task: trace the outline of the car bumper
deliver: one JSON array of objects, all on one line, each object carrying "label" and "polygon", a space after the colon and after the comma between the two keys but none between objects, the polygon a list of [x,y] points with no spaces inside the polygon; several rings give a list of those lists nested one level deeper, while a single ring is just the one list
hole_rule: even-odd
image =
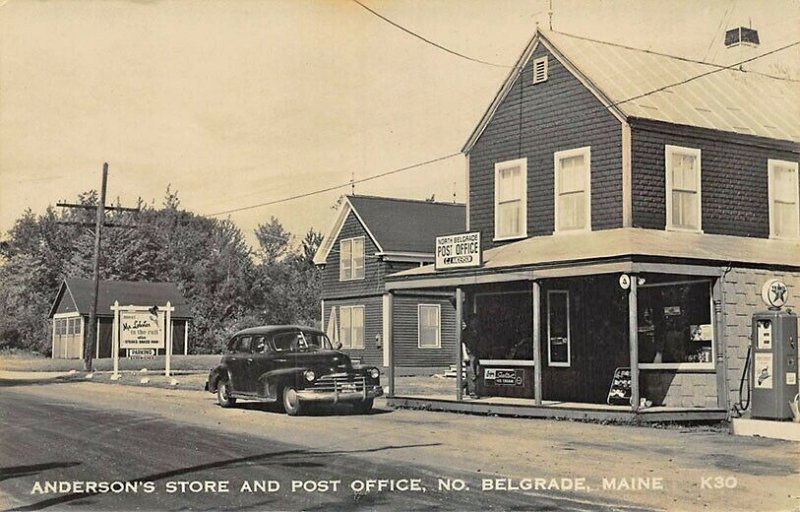
[{"label": "car bumper", "polygon": [[345,389],[329,390],[324,391],[311,388],[302,390],[297,390],[297,395],[298,399],[304,402],[332,402],[330,403],[344,402],[363,401],[379,397],[383,395],[383,388],[379,385],[374,386],[368,386],[361,390],[349,390]]}]

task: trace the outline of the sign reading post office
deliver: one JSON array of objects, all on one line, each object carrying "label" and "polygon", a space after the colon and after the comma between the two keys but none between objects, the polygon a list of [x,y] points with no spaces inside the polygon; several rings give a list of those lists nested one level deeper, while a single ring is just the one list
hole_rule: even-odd
[{"label": "sign reading post office", "polygon": [[124,349],[156,349],[165,347],[164,336],[164,313],[160,311],[155,315],[148,311],[128,311],[122,310],[120,313],[120,347]]},{"label": "sign reading post office", "polygon": [[482,257],[480,236],[480,232],[472,232],[468,233],[441,236],[436,238],[436,247],[435,270],[444,270],[469,267],[478,267],[482,265]]}]

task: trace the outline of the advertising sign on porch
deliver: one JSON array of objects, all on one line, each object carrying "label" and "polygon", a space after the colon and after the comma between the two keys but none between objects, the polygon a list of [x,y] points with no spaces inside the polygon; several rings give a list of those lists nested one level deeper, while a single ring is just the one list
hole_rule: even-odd
[{"label": "advertising sign on porch", "polygon": [[164,313],[159,311],[157,315],[153,315],[148,311],[120,311],[120,347],[124,349],[156,349],[165,347],[164,338]]},{"label": "advertising sign on porch", "polygon": [[516,369],[486,368],[484,371],[484,379],[488,385],[507,386],[523,386],[524,382],[523,377],[523,371]]},{"label": "advertising sign on porch", "polygon": [[435,263],[435,270],[443,270],[470,267],[478,267],[482,265],[482,258],[480,232],[471,232],[469,233],[441,236],[436,238]]}]

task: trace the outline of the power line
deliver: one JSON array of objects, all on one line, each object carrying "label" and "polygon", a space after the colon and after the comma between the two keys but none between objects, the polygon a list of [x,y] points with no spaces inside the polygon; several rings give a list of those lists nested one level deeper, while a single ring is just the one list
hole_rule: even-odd
[{"label": "power line", "polygon": [[673,88],[721,71],[733,69],[737,66],[783,51],[792,47],[800,45],[800,41],[796,41],[781,47],[770,51],[741,61],[727,66],[717,67],[714,69],[675,83],[663,86],[648,92],[641,94],[614,103],[608,106],[613,107],[621,104],[643,98],[656,93],[661,92],[667,89]]},{"label": "power line", "polygon": [[415,32],[402,26],[368,7],[358,0],[351,0],[355,3],[359,5],[366,10],[377,17],[402,31],[435,47],[448,53],[470,61],[495,67],[506,68],[514,68],[515,66],[511,65],[507,65],[490,62],[475,58],[466,55],[446,47],[426,38]]},{"label": "power line", "polygon": [[344,183],[309,192],[271,201],[243,207],[207,214],[205,216],[212,217],[233,213],[276,204],[332,191],[340,188],[344,188],[356,183],[361,183],[398,173],[446,160],[462,154],[458,152],[421,162],[397,169],[355,180],[350,180]]},{"label": "power line", "polygon": [[674,55],[612,42],[599,40],[583,36],[555,31],[554,32],[564,36],[586,41],[648,54],[668,58],[679,61],[704,65],[716,68],[721,71],[727,69],[744,73],[751,73],[767,77],[772,79],[793,82],[800,82],[800,80],[777,76],[753,70],[742,70],[735,67],[778,51],[781,51],[797,44],[797,42],[775,50],[732,65],[726,65]]}]

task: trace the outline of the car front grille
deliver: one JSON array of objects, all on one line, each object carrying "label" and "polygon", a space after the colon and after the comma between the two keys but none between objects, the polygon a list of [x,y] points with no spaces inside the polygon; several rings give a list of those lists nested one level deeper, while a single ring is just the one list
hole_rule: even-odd
[{"label": "car front grille", "polygon": [[363,392],[366,386],[365,377],[361,376],[349,375],[345,373],[337,373],[321,376],[313,385],[313,389],[320,391],[336,392]]}]

